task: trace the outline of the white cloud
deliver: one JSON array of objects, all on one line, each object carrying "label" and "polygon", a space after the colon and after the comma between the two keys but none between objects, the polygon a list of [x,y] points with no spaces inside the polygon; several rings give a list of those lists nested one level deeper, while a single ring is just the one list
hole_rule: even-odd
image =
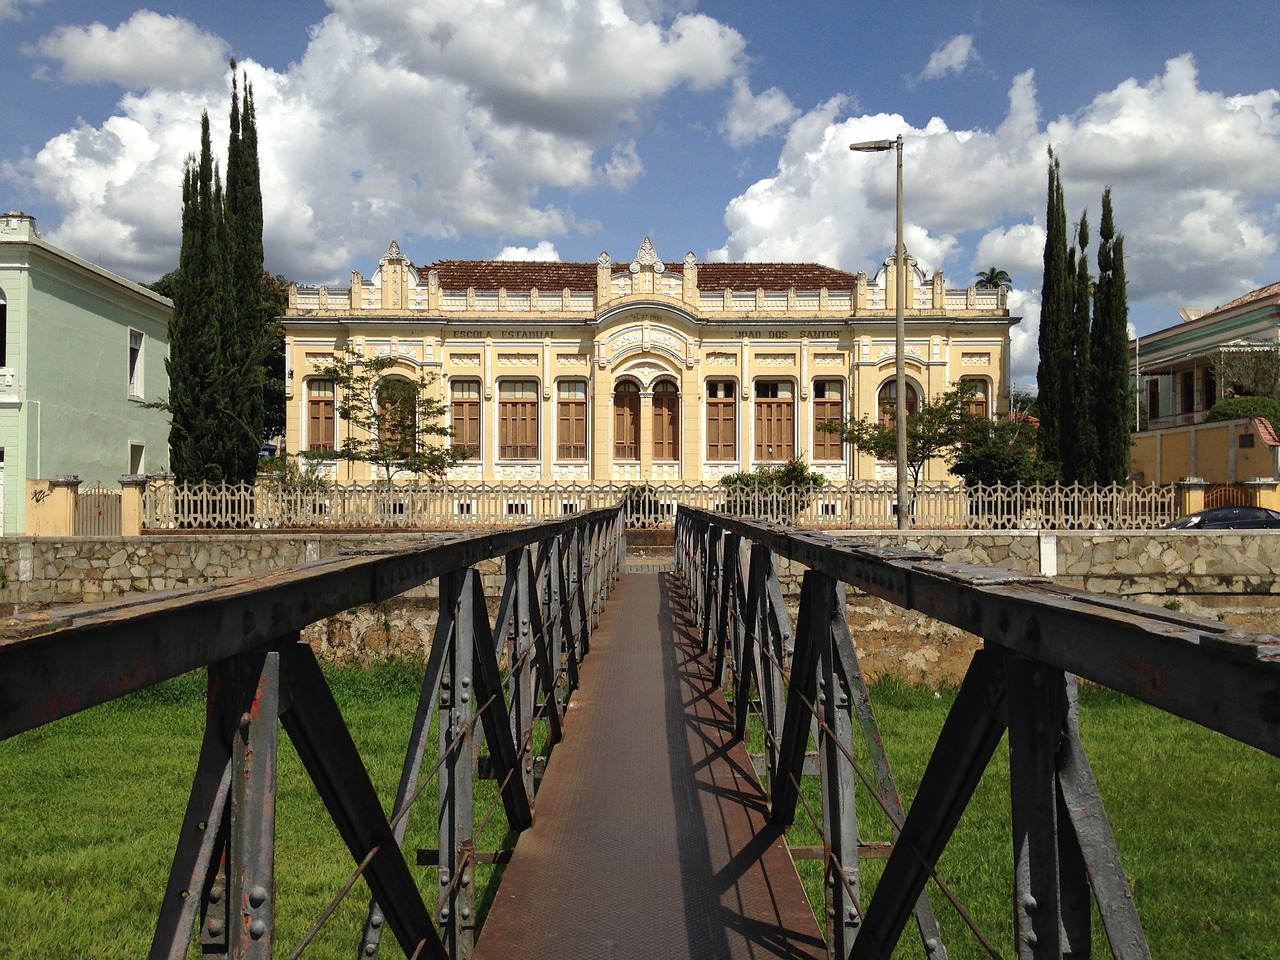
[{"label": "white cloud", "polygon": [[633,185],[644,172],[644,165],[638,154],[635,140],[629,140],[614,146],[612,154],[605,168],[605,179],[614,189],[624,190]]},{"label": "white cloud", "polygon": [[776,87],[772,87],[758,95],[753,95],[745,78],[740,78],[735,81],[728,111],[722,128],[731,147],[740,148],[771,134],[797,117],[800,112],[786,95]]},{"label": "white cloud", "polygon": [[521,246],[506,246],[495,256],[494,260],[507,261],[546,261],[557,262],[561,260],[561,256],[552,242],[543,239],[533,248]]},{"label": "white cloud", "polygon": [[[340,277],[356,258],[386,245],[388,236],[408,240],[472,235],[550,237],[595,228],[595,223],[538,196],[541,189],[629,188],[645,170],[635,132],[661,99],[680,89],[706,90],[728,85],[746,69],[743,36],[708,16],[686,13],[686,0],[494,0],[460,5],[438,0],[330,0],[331,13],[313,28],[306,53],[282,73],[244,62],[255,89],[263,178],[268,266],[275,272],[313,280]],[[197,121],[202,109],[215,121],[214,150],[225,153],[228,82],[225,42],[179,19],[142,12],[112,31],[100,25],[60,28],[30,52],[51,59],[64,79],[114,82],[138,91],[120,99],[118,115],[56,136],[32,157],[0,169],[0,176],[55,201],[64,219],[44,235],[135,276],[159,275],[176,262],[182,159],[198,147]],[[197,69],[197,82],[179,87],[168,49],[178,49],[185,70]]]},{"label": "white cloud", "polygon": [[100,22],[84,26],[62,25],[23,52],[60,62],[59,78],[72,83],[110,82],[128,89],[138,90],[150,87],[189,88],[215,84],[227,70],[229,48],[226,42],[199,29],[185,19],[141,10],[113,30]]},{"label": "white cloud", "polygon": [[1038,358],[1038,333],[1040,314],[1040,292],[1013,289],[1008,292],[1007,302],[1011,315],[1022,317],[1021,321],[1011,329],[1010,364],[1011,378],[1015,389],[1034,393],[1037,376]]},{"label": "white cloud", "polygon": [[0,0],[0,20],[13,19],[21,19],[25,9],[37,7],[43,4],[46,0]]},{"label": "white cloud", "polygon": [[1067,209],[1073,219],[1087,205],[1095,236],[1103,187],[1112,185],[1117,227],[1125,234],[1130,303],[1145,299],[1175,308],[1184,303],[1215,304],[1270,280],[1280,232],[1274,172],[1280,165],[1280,95],[1275,89],[1235,96],[1200,89],[1190,55],[1168,61],[1164,73],[1145,82],[1130,80],[1100,95],[1078,112],[1041,125],[1032,72],[1017,76],[1010,87],[1008,112],[997,130],[951,130],[940,117],[916,128],[897,115],[839,116],[840,105],[828,104],[797,119],[790,127],[774,174],[751,185],[725,207],[727,238],[716,257],[749,260],[816,259],[851,270],[872,268],[892,252],[895,191],[893,154],[849,153],[849,142],[905,135],[904,185],[907,246],[927,270],[942,267],[967,284],[973,270],[998,265],[1020,282],[1038,291],[1043,240],[1047,151],[1050,142],[1061,161]]},{"label": "white cloud", "polygon": [[936,48],[931,55],[919,78],[926,80],[939,79],[949,74],[958,75],[971,65],[982,61],[973,44],[973,35],[961,34],[950,39]]},{"label": "white cloud", "polygon": [[979,241],[969,266],[976,273],[994,266],[1012,275],[1027,272],[1038,273],[1042,268],[1046,231],[1042,224],[1020,223],[1007,228],[997,227],[985,233]]}]

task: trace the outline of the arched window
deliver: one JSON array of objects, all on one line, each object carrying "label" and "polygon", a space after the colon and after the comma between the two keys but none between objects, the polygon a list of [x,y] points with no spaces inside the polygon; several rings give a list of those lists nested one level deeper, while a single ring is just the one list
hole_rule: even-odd
[{"label": "arched window", "polygon": [[417,412],[417,388],[410,381],[397,377],[389,377],[380,381],[377,387],[376,408],[379,450],[383,455],[404,456],[411,454],[416,450]]},{"label": "arched window", "polygon": [[640,400],[639,387],[634,381],[622,380],[615,384],[613,403],[614,435],[614,460],[639,460],[640,414]]},{"label": "arched window", "polygon": [[[881,425],[889,429],[894,428],[896,420],[896,405],[897,387],[896,380],[888,380],[880,389],[877,401]],[[918,394],[914,384],[909,381],[906,384],[906,415],[917,413],[919,406]]]},{"label": "arched window", "polygon": [[675,382],[663,380],[654,384],[653,403],[653,460],[673,461],[679,459],[679,395]]}]

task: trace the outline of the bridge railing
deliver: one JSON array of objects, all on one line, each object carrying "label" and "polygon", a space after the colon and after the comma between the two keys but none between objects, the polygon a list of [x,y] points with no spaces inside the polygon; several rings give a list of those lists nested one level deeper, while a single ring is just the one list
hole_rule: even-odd
[{"label": "bridge railing", "polygon": [[[205,952],[240,958],[269,958],[275,937],[274,866],[277,729],[285,729],[353,858],[350,878],[292,954],[297,957],[361,875],[374,895],[357,955],[375,956],[382,931],[388,928],[407,957],[469,958],[475,930],[473,788],[481,735],[509,827],[518,832],[532,823],[535,722],[551,745],[559,739],[564,711],[603,605],[625,562],[622,510],[615,506],[503,532],[442,537],[434,544],[366,549],[264,575],[147,597],[12,618],[0,640],[0,740],[199,668],[207,668],[208,690],[203,742],[151,948],[151,958],[185,958],[197,930]],[[436,579],[441,603],[395,803],[388,818],[310,646],[300,640],[301,628],[359,605],[382,602]],[[433,775],[439,775],[437,870],[421,892],[401,849],[407,815]],[[493,618],[477,564],[497,558],[505,562],[504,586]],[[438,716],[439,750],[433,770],[424,770],[433,715]]]},{"label": "bridge railing", "polygon": [[[1006,730],[1009,738],[1016,938],[1020,959],[1087,955],[1090,941],[1090,886],[1112,953],[1118,959],[1150,956],[1098,788],[1079,737],[1076,677],[1088,679],[1280,757],[1280,640],[1167,611],[1057,586],[1047,579],[990,567],[949,563],[923,551],[838,541],[819,534],[682,507],[677,518],[676,563],[688,582],[694,620],[734,705],[740,735],[754,709],[763,728],[772,817],[784,829],[795,819],[811,730],[817,742],[822,814],[807,810],[823,829],[829,956],[865,960],[890,956],[914,911],[928,957],[946,956],[924,887],[931,877],[992,957],[999,954],[937,874],[937,861]],[[983,638],[948,714],[909,812],[899,800],[845,616],[846,586],[961,628]],[[894,845],[872,898],[862,906],[855,790],[858,780],[889,818]],[[806,567],[793,628],[777,574],[777,557]],[[856,763],[852,746],[855,728],[866,738],[868,765]]]}]

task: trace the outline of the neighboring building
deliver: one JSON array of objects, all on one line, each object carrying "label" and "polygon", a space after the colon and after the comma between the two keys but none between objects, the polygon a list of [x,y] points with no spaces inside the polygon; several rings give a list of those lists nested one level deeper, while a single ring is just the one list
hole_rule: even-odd
[{"label": "neighboring building", "polygon": [[122,475],[166,471],[168,464],[168,415],[145,405],[167,397],[167,330],[173,307],[167,299],[41,240],[32,217],[13,212],[0,216],[0,493],[4,534],[22,534],[25,528],[25,480],[76,474],[84,484],[117,484]]},{"label": "neighboring building", "polygon": [[1217,400],[1227,395],[1234,385],[1220,382],[1216,364],[1221,351],[1275,350],[1280,344],[1280,283],[1274,283],[1255,290],[1210,311],[1182,309],[1182,323],[1141,336],[1130,342],[1130,355],[1141,396],[1147,403],[1149,430],[1200,423]]},{"label": "neighboring building", "polygon": [[[349,290],[291,286],[286,316],[287,450],[323,451],[341,443],[333,383],[318,376],[318,369],[340,357],[346,343],[365,356],[396,356],[406,376],[435,372],[457,444],[479,450],[476,458],[450,469],[450,481],[462,483],[715,483],[725,474],[800,457],[834,481],[892,479],[894,467],[851,454],[836,435],[816,430],[818,422],[876,413],[893,391],[895,356],[893,260],[873,278],[814,264],[698,263],[691,252],[674,268],[662,263],[647,237],[632,262],[616,263],[605,253],[595,262],[442,261],[415,268],[393,243],[371,279],[353,272]],[[928,279],[908,257],[906,359],[910,405],[966,379],[978,385],[974,407],[989,416],[1008,409],[1010,318],[1003,290],[946,290],[941,272]],[[372,480],[368,465],[332,463],[328,473],[341,482]],[[944,464],[933,464],[930,478],[947,477]]]}]

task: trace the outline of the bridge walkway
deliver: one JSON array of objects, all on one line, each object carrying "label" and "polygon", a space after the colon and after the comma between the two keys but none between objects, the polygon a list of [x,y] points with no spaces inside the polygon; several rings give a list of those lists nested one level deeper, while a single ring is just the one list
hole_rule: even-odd
[{"label": "bridge walkway", "polygon": [[732,718],[701,651],[676,573],[631,572],[621,577],[595,631],[566,723],[567,735],[551,756],[537,801],[534,826],[520,837],[478,941],[475,956],[495,960],[548,957],[617,960],[629,958],[826,958],[823,940],[783,838],[767,821],[766,801],[743,744],[734,740]]}]

